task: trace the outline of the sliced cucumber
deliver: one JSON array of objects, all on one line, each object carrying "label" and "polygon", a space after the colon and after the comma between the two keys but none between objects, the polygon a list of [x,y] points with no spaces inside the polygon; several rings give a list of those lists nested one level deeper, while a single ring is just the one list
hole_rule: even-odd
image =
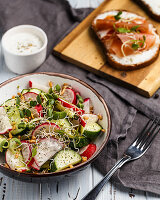
[{"label": "sliced cucumber", "polygon": [[16,99],[9,99],[2,104],[2,105],[5,109],[7,111],[10,107],[15,106],[16,103]]},{"label": "sliced cucumber", "polygon": [[30,89],[23,89],[21,93],[22,95],[30,91],[28,90]]},{"label": "sliced cucumber", "polygon": [[42,93],[42,90],[35,88],[33,88],[28,91],[31,92],[38,94]]},{"label": "sliced cucumber", "polygon": [[95,123],[89,123],[88,125],[87,123],[85,127],[82,127],[81,125],[81,134],[82,134],[88,138],[92,140],[93,140],[98,136],[102,129],[102,128],[99,124]]},{"label": "sliced cucumber", "polygon": [[58,110],[63,111],[65,111],[70,118],[74,118],[75,114],[76,113],[70,110],[70,109],[65,107],[59,102],[57,102],[55,106]]},{"label": "sliced cucumber", "polygon": [[56,154],[55,159],[54,157],[54,161],[51,165],[51,171],[59,171],[64,169],[70,166],[70,165],[74,165],[80,163],[82,159],[80,155],[76,152],[72,150],[68,149],[69,150],[62,150]]},{"label": "sliced cucumber", "polygon": [[72,131],[72,127],[68,120],[66,118],[64,119],[52,120],[51,122],[55,123],[56,124],[65,131],[65,132],[68,136],[68,137],[72,138],[75,136],[73,135],[71,129]]},{"label": "sliced cucumber", "polygon": [[44,163],[41,167],[41,169],[49,169],[50,167],[50,161],[48,161]]},{"label": "sliced cucumber", "polygon": [[29,89],[23,89],[21,93],[22,95],[28,92],[32,92],[38,94],[42,93],[42,90],[36,88],[33,88]]},{"label": "sliced cucumber", "polygon": [[70,147],[74,149],[79,148],[81,148],[88,145],[90,142],[90,140],[84,136],[78,136],[74,138],[70,143]]},{"label": "sliced cucumber", "polygon": [[18,128],[18,126],[22,121],[23,123],[23,120],[20,116],[20,115],[19,111],[17,107],[11,107],[7,113],[9,119],[10,119],[12,125],[13,121],[15,124],[15,129],[10,132],[14,135],[21,133],[23,130],[24,132],[25,127],[23,128]]},{"label": "sliced cucumber", "polygon": [[3,149],[7,149],[9,147],[9,143],[7,139],[5,139],[7,138],[1,135],[0,136],[0,152],[3,152]]}]

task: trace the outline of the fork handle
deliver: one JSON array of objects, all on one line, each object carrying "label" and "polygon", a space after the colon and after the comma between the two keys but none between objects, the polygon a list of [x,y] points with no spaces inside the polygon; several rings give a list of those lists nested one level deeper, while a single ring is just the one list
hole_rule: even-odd
[{"label": "fork handle", "polygon": [[109,180],[111,177],[120,167],[131,159],[132,158],[126,155],[123,158],[118,161],[117,162],[114,166],[104,177],[89,193],[84,197],[83,196],[82,200],[95,200],[97,196],[103,187]]}]

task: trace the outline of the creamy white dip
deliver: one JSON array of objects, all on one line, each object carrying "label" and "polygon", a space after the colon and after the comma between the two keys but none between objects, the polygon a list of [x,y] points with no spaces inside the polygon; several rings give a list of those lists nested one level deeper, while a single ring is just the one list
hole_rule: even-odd
[{"label": "creamy white dip", "polygon": [[22,32],[20,33],[16,33],[9,37],[7,43],[6,42],[6,47],[10,52],[15,53],[19,55],[28,55],[37,52],[43,45],[43,43],[41,39],[36,35],[32,33],[26,32]]}]

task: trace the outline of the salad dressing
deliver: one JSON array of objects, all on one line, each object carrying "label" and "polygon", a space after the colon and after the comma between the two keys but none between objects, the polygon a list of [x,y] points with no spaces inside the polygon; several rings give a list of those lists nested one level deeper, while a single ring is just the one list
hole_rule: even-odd
[{"label": "salad dressing", "polygon": [[11,51],[13,53],[15,53],[19,55],[28,55],[34,53],[36,53],[43,45],[43,43],[41,39],[36,35],[32,33],[26,32],[22,32],[20,33],[16,33],[10,37],[8,43],[5,45],[7,45],[7,49]]}]

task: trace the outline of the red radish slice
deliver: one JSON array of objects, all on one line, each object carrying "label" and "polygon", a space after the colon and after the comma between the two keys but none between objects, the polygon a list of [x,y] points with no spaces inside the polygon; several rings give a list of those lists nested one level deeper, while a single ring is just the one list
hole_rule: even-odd
[{"label": "red radish slice", "polygon": [[80,92],[76,92],[76,95],[80,95],[81,97]]},{"label": "red radish slice", "polygon": [[81,148],[79,152],[81,156],[87,157],[88,160],[95,152],[96,150],[96,145],[94,144],[90,144],[85,147]]},{"label": "red radish slice", "polygon": [[4,108],[5,107],[0,107],[0,134],[5,134],[12,130],[12,127],[10,121]]},{"label": "red radish slice", "polygon": [[51,123],[48,122],[44,123],[36,127],[32,133],[32,136],[36,136],[34,137],[38,136],[42,136],[47,134],[48,133],[54,133],[54,130],[58,130],[61,128],[59,126],[54,123]]},{"label": "red radish slice", "polygon": [[34,118],[38,118],[39,116],[43,117],[43,108],[41,104],[36,105],[35,107],[33,107],[30,109],[32,113]]},{"label": "red radish slice", "polygon": [[87,123],[96,123],[98,120],[98,116],[94,114],[84,114],[81,116],[83,120]]},{"label": "red radish slice", "polygon": [[90,113],[90,107],[92,106],[92,102],[91,102],[90,98],[86,98],[86,100],[85,98],[83,104],[84,106],[83,111],[84,109],[85,113]]},{"label": "red radish slice", "polygon": [[43,116],[43,112],[42,114],[43,108],[41,104],[39,104],[34,107],[37,111],[42,118]]},{"label": "red radish slice", "polygon": [[29,81],[29,86],[31,89],[32,85],[32,81]]},{"label": "red radish slice", "polygon": [[72,109],[72,110],[77,112],[78,115],[82,115],[84,112],[85,111],[81,109],[70,103],[69,103],[66,101],[60,98],[58,98],[58,99],[64,107]]},{"label": "red radish slice", "polygon": [[25,102],[26,101],[31,101],[29,100],[36,101],[36,99],[38,94],[37,94],[33,92],[28,92],[24,94],[23,94]]},{"label": "red radish slice", "polygon": [[76,104],[76,94],[74,90],[69,88],[66,88],[64,93],[63,94],[62,96],[61,94],[61,98],[62,98],[68,102],[72,104]]},{"label": "red radish slice", "polygon": [[29,166],[27,167],[31,167],[37,170],[41,169],[37,166],[33,157],[31,159],[32,153],[32,145],[28,142],[30,141],[24,140],[22,142],[21,140],[22,146],[22,155],[26,164]]},{"label": "red radish slice", "polygon": [[29,162],[31,157],[31,153],[32,153],[30,144],[25,141],[21,141],[22,145],[21,148],[22,146],[22,155],[26,164],[28,164],[28,162]]},{"label": "red radish slice", "polygon": [[51,158],[59,151],[63,148],[63,145],[55,139],[51,138],[44,138],[46,139],[41,139],[38,144],[37,149],[37,153],[34,157],[35,161],[37,165],[37,166],[41,167],[45,162]]},{"label": "red radish slice", "polygon": [[31,166],[32,168],[38,171],[39,169],[40,171],[40,167],[38,166],[37,165],[33,157],[33,161],[34,161]]},{"label": "red radish slice", "polygon": [[29,169],[29,168],[24,162],[22,155],[18,150],[17,153],[14,153],[8,149],[7,150],[5,156],[6,162],[11,169],[16,170],[22,172],[28,171]]},{"label": "red radish slice", "polygon": [[23,140],[25,141],[21,141],[22,145],[22,155],[26,164],[29,166],[31,166],[33,164],[34,160],[33,158],[32,160],[32,148],[31,144],[28,143],[30,142]]},{"label": "red radish slice", "polygon": [[84,127],[85,127],[86,123],[84,119],[80,116],[79,115],[80,120],[80,124]]}]

